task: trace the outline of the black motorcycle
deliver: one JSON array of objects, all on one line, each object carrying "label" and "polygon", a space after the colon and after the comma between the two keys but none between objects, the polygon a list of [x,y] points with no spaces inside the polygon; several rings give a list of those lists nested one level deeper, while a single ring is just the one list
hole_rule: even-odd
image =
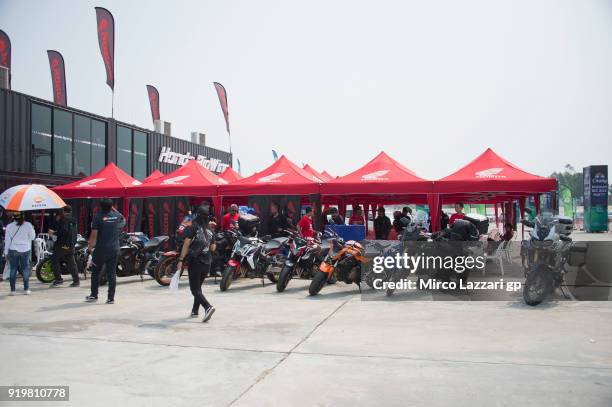
[{"label": "black motorcycle", "polygon": [[[157,236],[149,239],[141,232],[136,232],[132,233],[123,233],[120,239],[120,247],[116,271],[118,277],[140,275],[142,281],[145,272],[153,277],[155,268],[162,256],[161,246],[170,238],[167,236]],[[107,283],[107,274],[103,271],[100,275],[100,285]]]},{"label": "black motorcycle", "polygon": [[[80,235],[77,236],[77,241],[74,248],[74,255],[78,273],[83,275],[82,279],[86,279],[87,270],[88,252],[87,254],[88,241]],[[54,274],[52,268],[52,263],[51,258],[52,252],[51,250],[44,253],[42,260],[37,263],[35,272],[38,280],[44,283],[50,283],[54,281]],[[60,262],[60,271],[62,275],[66,275],[70,274],[66,266],[66,262]]]},{"label": "black motorcycle", "polygon": [[566,266],[581,267],[585,264],[585,260],[587,248],[574,245],[569,235],[573,227],[573,222],[565,218],[544,215],[536,217],[534,221],[525,220],[521,222],[526,226],[533,228],[530,233],[530,239],[521,246],[521,255],[525,269],[526,278],[523,289],[523,296],[526,304],[533,306],[538,305],[558,288],[562,288],[564,277],[567,272]]}]

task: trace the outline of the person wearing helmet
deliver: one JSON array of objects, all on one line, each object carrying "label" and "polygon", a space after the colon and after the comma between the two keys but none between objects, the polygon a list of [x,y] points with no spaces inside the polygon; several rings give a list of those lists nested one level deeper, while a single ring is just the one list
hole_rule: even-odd
[{"label": "person wearing helmet", "polygon": [[187,263],[190,290],[194,298],[191,316],[193,318],[198,316],[200,306],[204,307],[204,315],[202,322],[208,322],[216,310],[207,300],[202,291],[202,285],[205,278],[209,274],[212,260],[211,252],[215,250],[215,243],[213,238],[213,234],[209,227],[209,211],[207,207],[203,206],[199,206],[196,211],[195,216],[191,225],[186,227],[184,233],[185,239],[182,246],[177,265],[177,272],[181,272],[185,263]]}]

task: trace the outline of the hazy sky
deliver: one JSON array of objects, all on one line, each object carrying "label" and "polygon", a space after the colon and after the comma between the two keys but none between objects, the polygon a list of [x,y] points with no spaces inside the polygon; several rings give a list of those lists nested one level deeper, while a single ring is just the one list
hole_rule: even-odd
[{"label": "hazy sky", "polygon": [[592,0],[456,1],[267,1],[44,1],[0,0],[0,27],[11,37],[13,48],[12,89],[47,99],[53,98],[46,49],[56,49],[64,55],[66,65],[68,105],[110,117],[111,96],[97,42],[94,6],[104,6],[114,14],[116,25],[115,68],[115,118],[152,129],[145,84],[154,84],[160,93],[162,119],[172,122],[173,136],[187,138],[192,130],[206,132],[210,146],[227,150],[228,141],[224,122],[212,81],[222,82],[228,91],[233,150],[242,163],[243,174],[259,170],[272,162],[271,148],[285,154],[296,163],[307,163],[338,176],[354,170],[383,149],[422,177],[436,179],[455,170],[489,147],[526,170],[546,176],[569,162],[577,168],[591,164],[612,164],[612,2]]}]

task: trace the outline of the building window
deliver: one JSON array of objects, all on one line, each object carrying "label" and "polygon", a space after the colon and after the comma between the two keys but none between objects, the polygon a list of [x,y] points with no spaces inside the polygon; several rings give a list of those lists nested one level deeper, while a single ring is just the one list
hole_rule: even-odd
[{"label": "building window", "polygon": [[72,114],[62,110],[54,109],[53,122],[53,159],[54,163],[53,169],[55,174],[72,175],[73,142],[72,131]]},{"label": "building window", "polygon": [[132,129],[120,126],[117,126],[117,166],[123,170],[127,173],[131,175],[132,173]]},{"label": "building window", "polygon": [[106,123],[104,122],[92,119],[91,124],[91,173],[94,173],[100,170],[106,166]]},{"label": "building window", "polygon": [[134,130],[133,135],[133,172],[132,176],[137,179],[142,180],[147,177],[147,133],[142,132],[140,131]]},{"label": "building window", "polygon": [[35,104],[31,104],[31,149],[32,171],[38,172],[51,173],[52,133],[51,126],[52,122],[51,109],[47,107]]},{"label": "building window", "polygon": [[73,175],[80,176],[87,176],[91,174],[91,160],[92,156],[91,145],[91,120],[87,117],[75,114],[74,117],[74,162]]}]

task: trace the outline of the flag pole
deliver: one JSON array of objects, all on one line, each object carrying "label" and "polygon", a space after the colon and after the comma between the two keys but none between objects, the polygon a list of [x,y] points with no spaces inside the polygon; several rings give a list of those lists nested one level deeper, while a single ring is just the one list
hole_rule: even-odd
[{"label": "flag pole", "polygon": [[115,119],[114,118],[114,89],[112,89],[111,95],[112,93],[111,100],[111,118]]}]

